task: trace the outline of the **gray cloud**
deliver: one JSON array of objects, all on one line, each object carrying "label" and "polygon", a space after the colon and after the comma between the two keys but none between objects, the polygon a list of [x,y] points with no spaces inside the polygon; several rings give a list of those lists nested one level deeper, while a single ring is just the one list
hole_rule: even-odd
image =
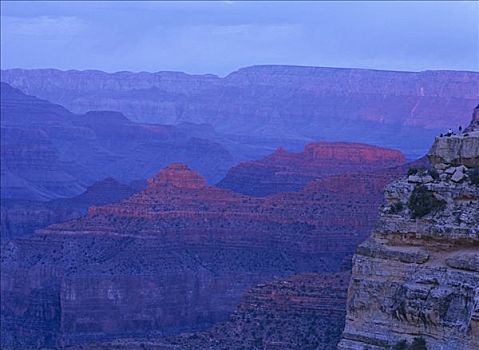
[{"label": "gray cloud", "polygon": [[215,73],[223,75],[243,66],[258,64],[286,64],[353,67],[404,70],[447,69],[466,70],[479,70],[479,3],[474,2],[224,2],[2,2],[2,68],[21,67],[27,68],[52,67],[63,69],[100,69],[108,71],[128,70],[139,71],[177,70],[195,73]]}]

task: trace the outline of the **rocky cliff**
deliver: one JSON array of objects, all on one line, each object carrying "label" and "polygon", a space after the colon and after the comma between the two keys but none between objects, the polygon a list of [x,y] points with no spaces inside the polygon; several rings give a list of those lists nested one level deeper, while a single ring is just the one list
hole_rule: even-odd
[{"label": "rocky cliff", "polygon": [[[337,192],[331,184],[315,183],[301,192],[256,198],[209,186],[203,178],[183,165],[174,163],[151,178],[146,189],[118,203],[92,207],[86,216],[39,231],[32,238],[12,240],[2,245],[1,304],[1,322],[2,348],[36,348],[42,346],[61,346],[127,337],[156,337],[207,328],[217,322],[226,320],[237,305],[243,292],[256,284],[297,273],[337,272],[345,269],[355,247],[365,236],[375,219],[375,211],[371,207],[379,204],[382,186],[371,178],[369,185],[358,191],[351,185],[347,196]],[[375,195],[364,196],[368,186],[373,186]]]},{"label": "rocky cliff", "polygon": [[286,139],[314,140],[321,139],[363,142],[401,149],[412,159],[424,155],[434,135],[450,127],[455,128],[468,122],[469,112],[479,97],[479,74],[475,72],[436,71],[414,72],[398,72],[373,70],[288,66],[254,66],[240,69],[223,78],[210,75],[192,75],[172,72],[142,73],[120,72],[111,74],[98,71],[62,71],[51,69],[29,70],[14,69],[2,71],[1,79],[26,92],[65,106],[76,113],[84,113],[90,110],[109,110],[120,111],[133,120],[144,122],[174,124],[185,122],[210,124],[222,133],[267,137]]},{"label": "rocky cliff", "polygon": [[437,138],[428,155],[436,170],[428,171],[419,171],[389,185],[385,191],[386,203],[381,210],[379,221],[370,238],[359,247],[353,260],[353,270],[349,290],[346,323],[339,349],[344,350],[373,349],[388,349],[394,346],[405,348],[414,341],[425,344],[428,350],[470,350],[479,349],[479,134],[476,109],[472,123],[465,134]]},{"label": "rocky cliff", "polygon": [[230,169],[225,178],[218,183],[218,187],[231,189],[237,192],[257,196],[262,196],[275,193],[301,190],[306,184],[312,180],[333,175],[352,173],[363,173],[398,166],[407,162],[400,151],[363,144],[332,142],[307,143],[303,152],[289,152],[282,148],[277,149],[274,153],[261,160],[244,162]]}]

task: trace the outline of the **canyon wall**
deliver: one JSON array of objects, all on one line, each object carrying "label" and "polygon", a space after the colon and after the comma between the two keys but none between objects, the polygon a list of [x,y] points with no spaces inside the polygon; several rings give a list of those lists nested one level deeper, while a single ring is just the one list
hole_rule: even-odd
[{"label": "canyon wall", "polygon": [[360,245],[353,260],[353,267],[348,296],[346,323],[339,349],[343,350],[388,349],[401,343],[424,342],[428,350],[470,350],[479,349],[479,139],[476,109],[473,121],[466,133],[437,138],[429,153],[429,157],[434,166],[435,171],[420,171],[389,185],[385,192],[386,203],[381,210],[379,221],[370,238]]},{"label": "canyon wall", "polygon": [[0,237],[2,241],[17,238],[31,236],[37,229],[44,228],[52,224],[67,221],[81,216],[85,214],[90,206],[99,205],[117,202],[128,197],[137,192],[145,188],[143,183],[133,183],[129,185],[122,184],[112,178],[107,178],[91,185],[80,195],[68,198],[61,198],[48,201],[17,200],[15,199],[3,199],[0,208]]},{"label": "canyon wall", "polygon": [[220,133],[279,138],[278,146],[285,145],[287,140],[340,140],[361,142],[402,149],[409,158],[417,158],[423,155],[435,135],[449,128],[455,128],[468,122],[469,112],[477,103],[479,96],[479,73],[449,71],[399,72],[374,70],[287,66],[253,66],[240,69],[223,78],[211,75],[190,75],[176,72],[138,73],[127,72],[109,73],[98,71],[62,71],[51,69],[24,70],[20,69],[2,70],[1,79],[26,92],[65,106],[76,113],[84,113],[91,110],[107,110],[120,111],[133,120],[152,123],[178,124],[184,122],[213,125]]},{"label": "canyon wall", "polygon": [[125,183],[150,177],[160,168],[172,162],[184,162],[205,174],[208,180],[216,182],[221,179],[233,162],[231,154],[220,144],[197,137],[171,126],[133,123],[119,112],[89,112],[83,115],[73,114],[61,106],[27,95],[3,82],[1,88],[1,198],[37,200],[45,200],[78,195],[95,182],[111,176]]},{"label": "canyon wall", "polygon": [[245,293],[235,311],[228,319],[203,332],[185,333],[178,336],[158,338],[138,338],[120,339],[110,342],[85,344],[81,346],[74,346],[70,349],[98,350],[103,349],[137,349],[160,350],[172,349],[193,350],[273,349],[284,350],[302,349],[307,350],[319,349],[326,350],[334,350],[339,340],[344,323],[347,288],[350,273],[341,273],[301,274],[256,285]]}]

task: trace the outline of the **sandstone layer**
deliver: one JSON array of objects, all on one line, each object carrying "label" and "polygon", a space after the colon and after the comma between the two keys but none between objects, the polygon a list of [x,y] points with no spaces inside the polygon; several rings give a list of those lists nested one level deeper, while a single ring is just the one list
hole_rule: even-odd
[{"label": "sandstone layer", "polygon": [[428,155],[437,171],[419,171],[404,179],[392,183],[385,191],[386,203],[380,212],[378,223],[370,238],[359,247],[353,260],[353,270],[349,290],[346,323],[339,349],[344,350],[373,349],[388,349],[404,341],[411,343],[415,337],[425,340],[428,350],[471,350],[479,348],[479,185],[477,135],[476,118],[466,134],[437,138]]}]

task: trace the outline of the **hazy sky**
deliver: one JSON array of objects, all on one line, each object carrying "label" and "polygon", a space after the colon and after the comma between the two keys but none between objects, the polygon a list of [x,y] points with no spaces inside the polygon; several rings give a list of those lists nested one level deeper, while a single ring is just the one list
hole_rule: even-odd
[{"label": "hazy sky", "polygon": [[246,2],[228,1],[206,2],[40,2],[1,2],[1,68],[34,68],[85,69],[147,71],[172,70],[194,73],[210,73],[225,75],[238,68],[256,64],[282,64],[403,70],[447,69],[479,71],[479,2],[410,2]]}]

